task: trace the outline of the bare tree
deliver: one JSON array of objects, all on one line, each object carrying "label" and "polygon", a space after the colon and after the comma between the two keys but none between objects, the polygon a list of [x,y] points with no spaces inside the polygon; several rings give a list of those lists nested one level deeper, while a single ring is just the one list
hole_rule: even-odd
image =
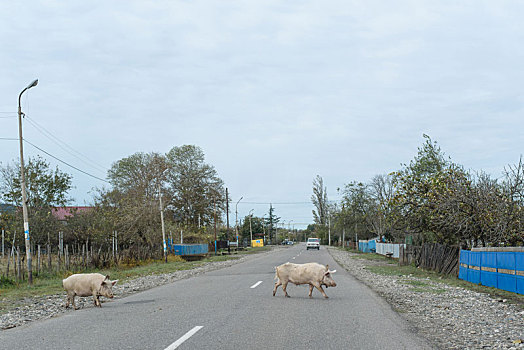
[{"label": "bare tree", "polygon": [[317,175],[313,182],[313,194],[311,197],[312,202],[316,209],[312,211],[315,223],[323,226],[327,224],[328,217],[328,205],[327,188],[324,186],[322,176]]}]

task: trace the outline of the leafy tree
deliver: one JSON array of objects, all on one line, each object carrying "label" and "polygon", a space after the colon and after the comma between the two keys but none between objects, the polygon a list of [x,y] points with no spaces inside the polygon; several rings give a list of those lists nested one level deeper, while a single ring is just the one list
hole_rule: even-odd
[{"label": "leafy tree", "polygon": [[410,232],[418,234],[422,240],[433,240],[435,239],[429,223],[431,206],[430,195],[432,187],[434,183],[434,177],[452,164],[444,158],[444,155],[437,143],[432,141],[428,135],[423,135],[425,139],[423,146],[419,148],[417,156],[411,161],[409,165],[405,165],[404,169],[394,173],[395,195],[392,202],[399,207],[397,213],[397,232]]},{"label": "leafy tree", "polygon": [[180,221],[186,224],[196,226],[200,220],[202,224],[211,225],[214,220],[215,206],[216,204],[217,217],[220,218],[225,206],[225,195],[223,182],[219,177],[214,167],[206,163],[203,151],[200,147],[192,145],[185,145],[178,147],[173,147],[167,154],[167,162],[168,166],[167,177],[168,185],[172,194],[169,204],[177,214]]},{"label": "leafy tree", "polygon": [[265,221],[263,218],[252,216],[251,218],[249,215],[244,217],[242,224],[239,229],[239,235],[244,239],[250,240],[251,234],[251,230],[253,234],[253,239],[260,236],[264,233],[265,229]]},{"label": "leafy tree", "polygon": [[[32,236],[34,238],[33,243],[43,242],[47,241],[47,235],[56,233],[60,227],[58,220],[52,215],[52,208],[58,206],[64,206],[71,200],[67,195],[72,186],[72,176],[59,170],[59,168],[51,169],[50,164],[43,159],[39,157],[34,158],[30,157],[25,167],[25,173],[28,211]],[[19,164],[13,166],[9,165],[0,168],[0,198],[7,203],[18,207],[22,206],[21,176]],[[11,229],[22,233],[22,211],[15,211],[15,222],[11,224]]]},{"label": "leafy tree", "polygon": [[113,228],[119,232],[120,240],[129,244],[145,244],[151,247],[162,240],[160,235],[159,188],[164,196],[169,197],[169,193],[163,185],[163,175],[168,166],[164,155],[156,153],[143,153],[139,152],[115,162],[107,174],[113,189],[103,191],[97,200],[97,206],[106,210],[106,217],[115,224]]}]

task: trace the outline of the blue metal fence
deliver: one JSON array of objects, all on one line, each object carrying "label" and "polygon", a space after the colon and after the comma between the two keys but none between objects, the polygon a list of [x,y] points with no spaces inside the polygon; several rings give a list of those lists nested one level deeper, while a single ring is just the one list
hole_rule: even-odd
[{"label": "blue metal fence", "polygon": [[503,252],[473,251],[461,250],[460,255],[459,278],[476,284],[480,284],[521,294],[524,294],[524,252]]},{"label": "blue metal fence", "polygon": [[375,252],[376,250],[376,240],[371,240],[367,241],[359,240],[359,250],[365,253]]},{"label": "blue metal fence", "polygon": [[208,245],[206,244],[174,244],[176,245],[172,245],[172,251],[173,251],[175,255],[185,256],[194,255],[202,255],[208,253]]}]

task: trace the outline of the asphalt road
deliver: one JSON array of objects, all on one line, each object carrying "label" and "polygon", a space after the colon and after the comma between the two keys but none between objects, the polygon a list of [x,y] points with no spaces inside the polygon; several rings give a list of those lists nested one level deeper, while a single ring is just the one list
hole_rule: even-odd
[{"label": "asphalt road", "polygon": [[[104,303],[102,308],[90,308],[68,313],[52,319],[30,323],[24,326],[0,332],[0,349],[143,349],[204,349],[418,349],[429,348],[390,307],[387,303],[336,264],[323,246],[320,251],[306,250],[304,243],[287,248],[260,255],[246,262],[136,294],[128,297]],[[276,296],[272,296],[274,281],[274,267],[287,261],[297,263],[318,262],[338,271],[333,275],[338,287],[325,289],[329,299],[324,299],[315,288],[312,299],[308,298],[308,286],[287,285],[291,298],[285,298],[280,287]]]}]

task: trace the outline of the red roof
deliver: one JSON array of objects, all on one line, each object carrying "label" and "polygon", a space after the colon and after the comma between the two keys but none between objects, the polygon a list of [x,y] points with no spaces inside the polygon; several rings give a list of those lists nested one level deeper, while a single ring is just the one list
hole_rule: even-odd
[{"label": "red roof", "polygon": [[72,216],[78,213],[82,213],[87,212],[94,209],[94,207],[82,206],[68,206],[64,207],[57,207],[53,208],[52,213],[53,216],[59,220],[65,220],[66,218],[67,217]]}]

